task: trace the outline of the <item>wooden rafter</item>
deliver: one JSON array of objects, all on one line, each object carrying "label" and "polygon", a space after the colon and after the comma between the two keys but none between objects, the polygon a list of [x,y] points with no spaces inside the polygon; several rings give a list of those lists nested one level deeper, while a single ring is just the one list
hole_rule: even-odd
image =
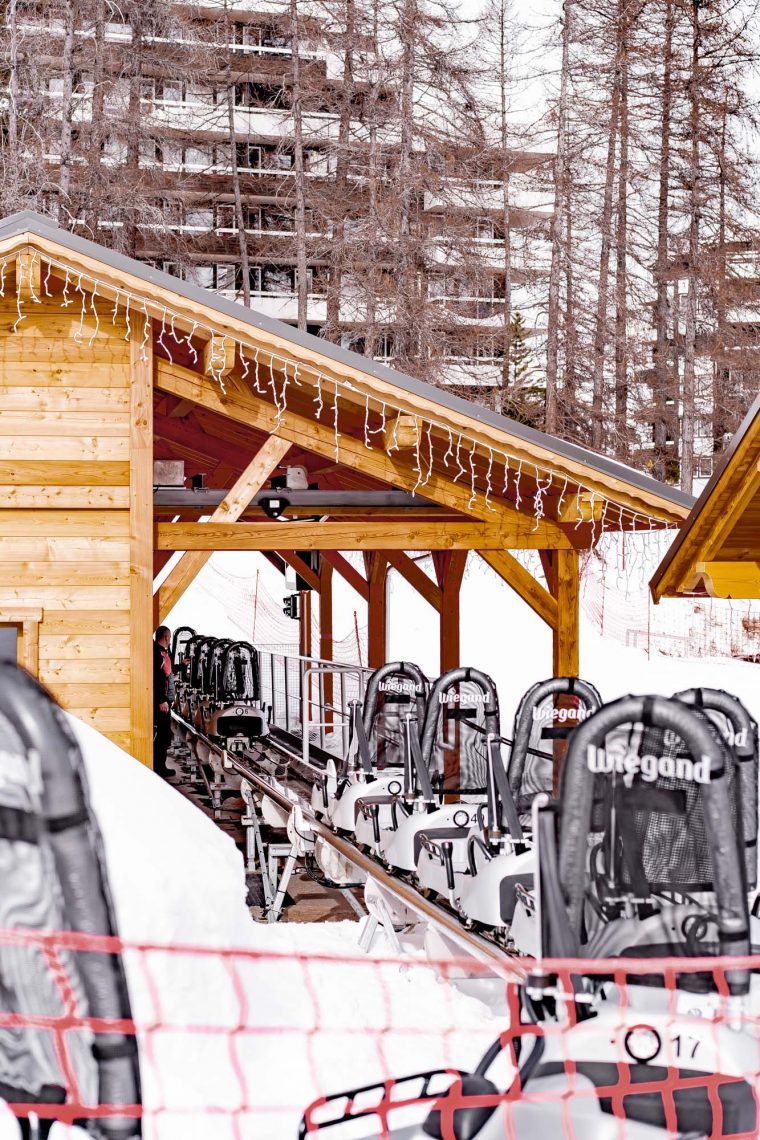
[{"label": "wooden rafter", "polygon": [[328,562],[333,568],[366,602],[369,596],[369,587],[367,581],[360,573],[343,555],[336,551],[322,551],[322,560]]},{"label": "wooden rafter", "polygon": [[[214,527],[245,526],[235,522],[251,498],[261,487],[289,450],[290,444],[277,436],[270,436],[248,465],[226,497],[213,514],[209,523],[185,524],[201,528]],[[179,541],[171,549],[185,551],[159,589],[159,618],[162,622],[216,549],[216,544],[192,547],[178,534]],[[159,524],[159,528],[163,525],[181,530],[181,524]]]},{"label": "wooden rafter", "polygon": [[442,602],[442,590],[404,551],[392,551],[387,553],[387,559],[390,565],[402,575],[405,579],[436,611],[440,613]]},{"label": "wooden rafter", "polygon": [[556,598],[535,579],[508,550],[478,550],[480,557],[553,629],[557,628],[558,615]]},{"label": "wooden rafter", "polygon": [[320,578],[302,558],[294,551],[277,550],[277,552],[297,573],[300,577],[310,585],[310,587],[318,593],[320,590]]}]

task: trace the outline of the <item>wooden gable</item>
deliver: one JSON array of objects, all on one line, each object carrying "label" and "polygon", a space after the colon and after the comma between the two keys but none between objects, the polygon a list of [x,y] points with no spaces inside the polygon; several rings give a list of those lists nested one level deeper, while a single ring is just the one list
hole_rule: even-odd
[{"label": "wooden gable", "polygon": [[652,579],[651,588],[655,602],[664,597],[707,595],[720,598],[760,598],[760,399],[758,399],[733,438],[731,445]]}]

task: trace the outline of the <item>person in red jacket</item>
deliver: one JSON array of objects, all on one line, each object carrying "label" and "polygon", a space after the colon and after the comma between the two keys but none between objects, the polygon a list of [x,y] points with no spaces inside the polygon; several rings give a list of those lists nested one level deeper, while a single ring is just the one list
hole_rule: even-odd
[{"label": "person in red jacket", "polygon": [[153,711],[154,725],[154,771],[163,778],[168,777],[167,755],[173,736],[170,710],[175,697],[175,686],[170,653],[171,632],[167,626],[159,626],[155,633],[154,646],[154,707]]}]

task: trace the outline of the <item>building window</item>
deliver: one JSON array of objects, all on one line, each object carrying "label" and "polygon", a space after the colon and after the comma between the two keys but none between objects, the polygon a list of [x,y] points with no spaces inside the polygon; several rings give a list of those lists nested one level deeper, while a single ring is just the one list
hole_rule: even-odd
[{"label": "building window", "polygon": [[221,291],[234,291],[236,288],[237,266],[233,263],[222,263],[214,266],[215,288]]},{"label": "building window", "polygon": [[216,221],[215,224],[217,230],[228,232],[237,232],[235,212],[235,206],[231,204],[217,204],[215,212]]},{"label": "building window", "polygon": [[186,210],[185,219],[185,223],[186,227],[196,230],[205,231],[209,231],[213,229],[214,223],[213,208],[190,207]]},{"label": "building window", "polygon": [[258,171],[261,169],[262,157],[262,147],[246,144],[236,144],[236,156],[238,168],[242,170],[247,170]]},{"label": "building window", "polygon": [[192,265],[186,272],[185,279],[189,282],[197,286],[210,289],[214,288],[215,282],[214,265]]},{"label": "building window", "polygon": [[260,232],[262,228],[262,208],[255,206],[244,206],[243,210],[245,229],[249,232]]},{"label": "building window", "polygon": [[292,153],[284,151],[280,151],[269,154],[268,158],[269,160],[269,169],[278,170],[291,170],[293,166],[294,157]]},{"label": "building window", "polygon": [[283,295],[292,295],[294,291],[294,270],[288,267],[274,266],[263,266],[261,273],[261,292]]},{"label": "building window", "polygon": [[108,165],[120,165],[125,163],[127,159],[127,145],[125,141],[113,135],[108,135],[103,145],[103,155]]},{"label": "building window", "polygon": [[286,232],[293,232],[294,228],[294,220],[293,213],[273,206],[267,206],[260,209],[260,228],[265,231]]},{"label": "building window", "polygon": [[239,107],[264,108],[282,108],[288,105],[286,90],[280,85],[268,84],[253,82],[244,82],[235,85],[235,106]]},{"label": "building window", "polygon": [[211,146],[189,146],[184,149],[183,162],[185,169],[198,171],[203,170],[207,170],[214,166],[214,148]]},{"label": "building window", "polygon": [[381,333],[377,340],[375,350],[375,358],[383,360],[389,360],[393,358],[395,350],[394,339],[392,333],[386,331]]}]

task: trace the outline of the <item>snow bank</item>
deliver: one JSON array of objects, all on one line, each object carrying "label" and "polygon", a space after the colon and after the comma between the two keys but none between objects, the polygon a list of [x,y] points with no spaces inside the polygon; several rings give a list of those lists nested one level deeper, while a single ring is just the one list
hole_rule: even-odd
[{"label": "snow bank", "polygon": [[[85,756],[92,803],[102,831],[120,933],[125,942],[242,950],[237,957],[133,948],[124,955],[133,1009],[139,1033],[147,1140],[275,1140],[294,1137],[301,1112],[318,1095],[433,1065],[472,1065],[501,1028],[480,1003],[443,984],[424,962],[405,965],[380,960],[387,949],[380,945],[374,958],[358,952],[358,923],[265,926],[252,922],[246,907],[243,862],[232,841],[176,791],[91,728],[72,718],[72,726]],[[0,1113],[0,1140],[16,1140],[20,1131],[8,1112]],[[59,1125],[52,1132],[54,1140],[72,1140],[85,1134]]]}]

